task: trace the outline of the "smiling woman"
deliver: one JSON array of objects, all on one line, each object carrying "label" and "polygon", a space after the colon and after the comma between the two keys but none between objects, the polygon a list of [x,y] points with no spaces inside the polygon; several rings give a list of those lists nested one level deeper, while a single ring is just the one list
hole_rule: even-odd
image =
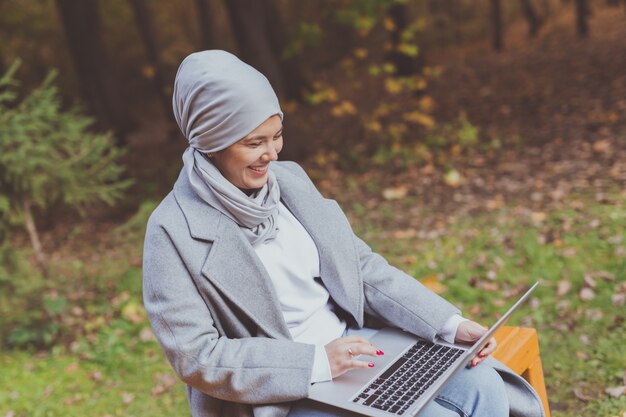
[{"label": "smiling woman", "polygon": [[[348,416],[353,413],[307,400],[311,383],[326,382],[359,368],[375,368],[371,358],[385,354],[364,337],[371,323],[387,323],[432,341],[439,337],[449,342],[474,342],[486,332],[478,323],[462,318],[458,309],[401,271],[392,267],[353,233],[345,215],[336,203],[323,198],[302,168],[293,162],[276,161],[283,146],[282,112],[273,90],[265,76],[225,51],[205,51],[190,55],[182,62],[175,80],[173,103],[175,117],[189,144],[183,155],[184,166],[172,192],[160,203],[148,222],[144,252],[144,301],[154,332],[177,374],[187,385],[188,398],[194,417],[225,416],[271,416],[275,417]],[[421,412],[419,417],[499,417],[512,416],[543,417],[538,396],[514,374],[489,357],[496,345],[493,338],[471,362],[473,366],[449,381],[438,397]],[[515,390],[513,397],[522,405],[508,402],[506,386]]]}]

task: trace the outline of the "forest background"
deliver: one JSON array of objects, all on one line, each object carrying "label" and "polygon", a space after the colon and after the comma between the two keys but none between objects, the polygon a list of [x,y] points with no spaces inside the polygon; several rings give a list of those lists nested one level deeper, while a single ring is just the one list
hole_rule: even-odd
[{"label": "forest background", "polygon": [[266,74],[279,94],[285,115],[286,146],[280,158],[300,161],[326,196],[337,200],[348,215],[356,232],[392,262],[462,308],[466,316],[487,323],[537,279],[542,285],[514,324],[538,328],[552,416],[626,416],[625,315],[626,279],[626,0],[179,0],[42,1],[0,0],[0,131],[0,416],[142,416],[189,415],[182,385],[173,375],[151,332],[141,301],[142,240],[148,215],[170,189],[182,165],[181,156],[187,144],[173,121],[169,96],[179,62],[192,51],[214,48],[227,49]]}]

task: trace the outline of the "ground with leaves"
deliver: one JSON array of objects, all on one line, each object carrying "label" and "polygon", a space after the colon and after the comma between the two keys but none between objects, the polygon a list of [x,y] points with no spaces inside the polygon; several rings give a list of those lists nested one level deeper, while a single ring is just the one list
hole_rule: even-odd
[{"label": "ground with leaves", "polygon": [[[582,41],[574,40],[562,22],[556,22],[530,44],[512,27],[507,50],[497,56],[479,44],[431,58],[443,67],[443,76],[431,83],[429,94],[436,98],[435,117],[442,122],[455,120],[462,111],[479,130],[480,146],[451,152],[439,164],[401,162],[394,153],[353,169],[335,158],[311,158],[304,163],[325,195],[336,199],[347,212],[358,234],[397,265],[462,307],[465,315],[487,323],[535,280],[542,282],[539,291],[517,316],[517,324],[537,327],[553,417],[622,416],[626,413],[624,348],[626,283],[626,69],[625,30],[622,13],[600,11],[592,18],[592,38]],[[148,204],[121,227],[116,217],[97,216],[100,221],[58,226],[43,240],[71,292],[64,294],[50,292],[46,299],[54,311],[63,312],[63,324],[77,328],[78,337],[45,353],[2,352],[0,358],[0,416],[99,416],[188,415],[182,384],[175,380],[151,333],[141,306],[140,259],[142,226],[152,205]],[[162,140],[159,145],[138,138],[133,144],[149,165],[132,162],[133,173],[146,178],[159,174],[174,178],[179,165],[170,163],[183,145]],[[162,185],[146,182],[146,188],[136,190],[139,198],[160,193]],[[159,125],[145,131],[145,137],[160,137]]]}]

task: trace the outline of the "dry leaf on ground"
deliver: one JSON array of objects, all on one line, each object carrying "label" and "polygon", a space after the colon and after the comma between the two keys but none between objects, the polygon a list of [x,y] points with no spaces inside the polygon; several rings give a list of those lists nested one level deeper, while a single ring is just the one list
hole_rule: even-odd
[{"label": "dry leaf on ground", "polygon": [[619,386],[615,387],[610,387],[605,389],[605,393],[612,397],[620,397],[620,396],[625,394],[626,392],[626,386]]}]

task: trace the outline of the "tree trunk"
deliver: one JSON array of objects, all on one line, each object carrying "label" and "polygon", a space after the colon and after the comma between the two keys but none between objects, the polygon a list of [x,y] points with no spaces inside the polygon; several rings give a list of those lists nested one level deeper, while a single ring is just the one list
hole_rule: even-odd
[{"label": "tree trunk", "polygon": [[550,0],[542,0],[542,3],[543,15],[547,21],[551,16],[552,14],[552,8]]},{"label": "tree trunk", "polygon": [[492,30],[492,44],[494,49],[498,52],[502,50],[503,46],[503,32],[502,11],[501,4],[500,0],[491,0],[491,8]]},{"label": "tree trunk", "polygon": [[27,198],[23,203],[23,212],[25,223],[34,252],[37,265],[45,279],[49,277],[46,262],[46,257],[43,251],[42,247],[36,227],[32,214],[31,202]]},{"label": "tree trunk", "polygon": [[148,58],[150,64],[154,71],[152,78],[155,90],[163,108],[164,114],[169,116],[171,112],[171,102],[169,96],[165,93],[164,72],[159,55],[154,36],[153,26],[149,12],[144,0],[129,0],[132,7],[136,23],[140,33]]},{"label": "tree trunk", "polygon": [[577,32],[580,37],[584,38],[588,36],[589,32],[588,22],[588,18],[590,14],[590,10],[588,0],[576,0],[576,20]]},{"label": "tree trunk", "polygon": [[528,34],[530,38],[536,37],[541,26],[542,22],[540,18],[536,12],[530,0],[520,0],[523,13],[528,23],[529,30]]},{"label": "tree trunk", "polygon": [[282,59],[282,52],[286,45],[286,37],[283,31],[284,24],[272,0],[229,0],[225,2],[242,59],[263,73],[270,81],[279,95],[291,99],[300,99],[304,81],[299,70],[297,61],[293,59],[286,61]]},{"label": "tree trunk", "polygon": [[418,60],[414,57],[402,52],[399,48],[402,42],[401,36],[406,29],[408,25],[409,14],[407,5],[404,3],[396,3],[389,7],[387,14],[393,23],[393,27],[390,31],[390,37],[391,49],[386,58],[395,66],[395,74],[399,76],[409,76],[415,73],[418,69]]},{"label": "tree trunk", "polygon": [[81,86],[84,99],[89,109],[103,126],[114,129],[118,136],[118,140],[123,144],[125,134],[129,131],[132,125],[127,106],[127,99],[121,95],[123,90],[113,75],[113,70],[100,34],[100,21],[97,0],[56,0],[56,4],[62,20],[69,48]]},{"label": "tree trunk", "polygon": [[196,0],[196,6],[198,17],[199,28],[200,34],[200,41],[201,49],[206,50],[215,48],[214,41],[211,31],[212,25],[209,0]]}]

